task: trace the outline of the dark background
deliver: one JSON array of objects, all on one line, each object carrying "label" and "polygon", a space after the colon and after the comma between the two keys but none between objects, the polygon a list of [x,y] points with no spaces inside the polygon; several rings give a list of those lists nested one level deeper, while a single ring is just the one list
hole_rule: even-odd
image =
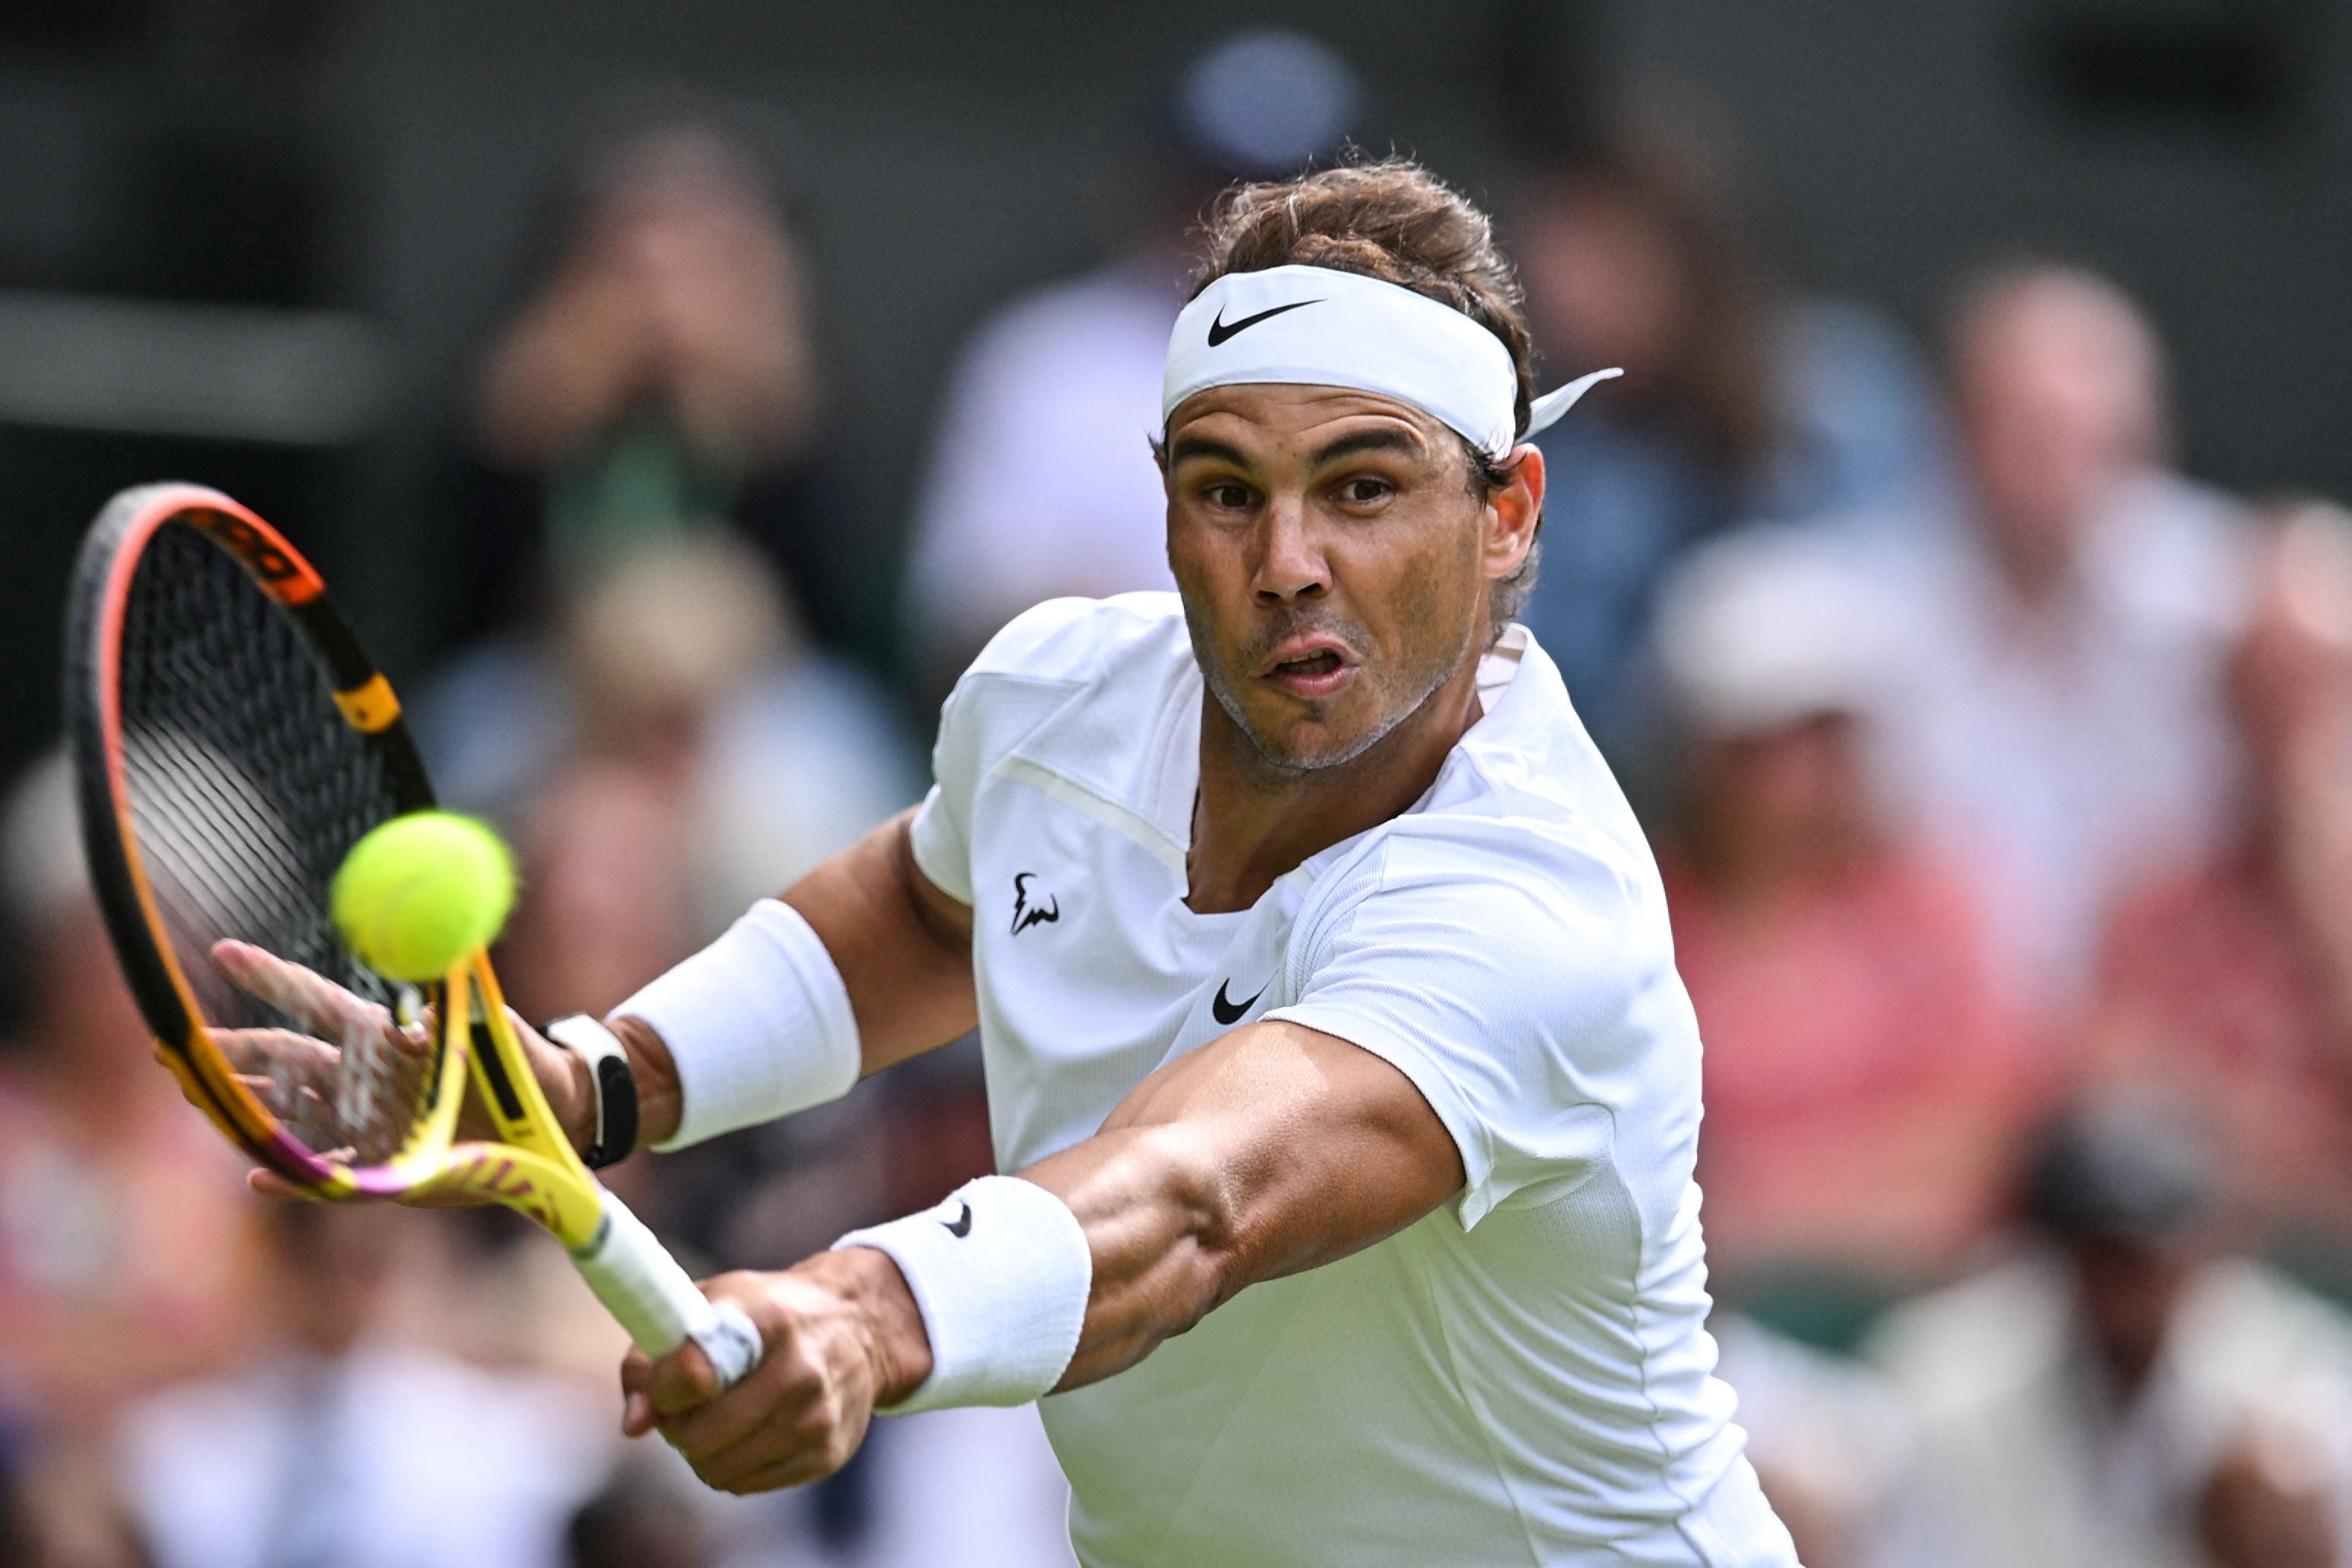
[{"label": "dark background", "polygon": [[[993,302],[1099,255],[1115,231],[1171,71],[1217,33],[1241,23],[1296,23],[1339,46],[1371,85],[1370,142],[1412,152],[1475,193],[1505,199],[1517,162],[1604,95],[1635,86],[1679,92],[1734,134],[1790,279],[1877,302],[1923,335],[1958,270],[2009,249],[2053,252],[2101,266],[2145,301],[2173,345],[2187,468],[2235,489],[2352,490],[2341,410],[2352,390],[2352,27],[2324,0],[1492,0],[1169,7],[868,0],[856,5],[633,0],[13,0],[0,14],[0,358],[36,391],[0,410],[6,568],[0,587],[0,768],[54,731],[58,600],[78,531],[112,489],[152,477],[205,479],[245,497],[312,549],[396,677],[427,665],[434,563],[415,543],[459,368],[516,284],[554,174],[614,105],[685,82],[779,157],[816,258],[833,439],[857,480],[848,518],[870,563],[866,653],[887,664],[902,531],[940,380],[955,345]],[[185,433],[213,404],[200,384],[161,416],[138,412],[156,378],[136,345],[93,371],[69,334],[25,327],[62,293],[232,304],[272,313],[234,319],[272,342],[289,310],[306,347],[214,436]]]}]

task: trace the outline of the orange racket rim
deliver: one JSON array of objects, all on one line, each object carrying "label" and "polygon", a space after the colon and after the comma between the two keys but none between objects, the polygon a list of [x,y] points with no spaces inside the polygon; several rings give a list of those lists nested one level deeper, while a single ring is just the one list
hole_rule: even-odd
[{"label": "orange racket rim", "polygon": [[399,1195],[433,1174],[448,1142],[462,1087],[463,1034],[454,1026],[434,1030],[425,1111],[414,1121],[401,1147],[383,1165],[356,1165],[313,1152],[293,1134],[238,1074],[213,1035],[170,939],[134,831],[121,703],[121,638],[133,579],[149,543],[166,527],[191,527],[234,559],[258,590],[301,624],[346,722],[383,750],[410,810],[430,806],[432,795],[388,681],[369,661],[325,595],[323,579],[296,547],[257,514],[219,491],[194,485],[165,484],[125,491],[102,512],[91,538],[115,531],[83,652],[92,669],[103,802],[83,795],[83,827],[95,889],[131,989],[158,1042],[160,1058],[218,1129],[261,1163],[318,1196]]}]

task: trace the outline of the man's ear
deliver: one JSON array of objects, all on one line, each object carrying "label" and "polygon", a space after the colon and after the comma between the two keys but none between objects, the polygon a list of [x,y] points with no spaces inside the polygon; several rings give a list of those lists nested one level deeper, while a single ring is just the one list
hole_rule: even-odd
[{"label": "man's ear", "polygon": [[1542,513],[1546,475],[1542,453],[1531,444],[1521,444],[1508,458],[1508,483],[1488,497],[1486,510],[1487,524],[1484,567],[1486,575],[1496,581],[1509,576],[1517,570],[1532,548]]}]

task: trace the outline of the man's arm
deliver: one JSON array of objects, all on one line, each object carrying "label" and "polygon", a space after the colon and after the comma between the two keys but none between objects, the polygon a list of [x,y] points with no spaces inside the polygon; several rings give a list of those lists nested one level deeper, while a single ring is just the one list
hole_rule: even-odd
[{"label": "man's arm", "polygon": [[1250,1284],[1327,1264],[1390,1236],[1431,1212],[1464,1184],[1463,1164],[1450,1134],[1411,1081],[1392,1065],[1353,1045],[1297,1024],[1266,1021],[1234,1031],[1150,1076],[1115,1110],[1098,1134],[1021,1173],[1067,1203],[1086,1231],[1094,1265],[1093,1285],[1078,1350],[1060,1388],[1079,1387],[1123,1370]]},{"label": "man's arm", "polygon": [[[977,1025],[977,1007],[971,957],[971,911],[930,883],[915,864],[909,835],[912,809],[889,820],[805,876],[781,896],[815,931],[843,978],[857,1024],[863,1075],[950,1042]],[[609,1021],[629,1054],[638,1089],[642,1142],[657,1143],[675,1133],[683,1110],[678,1071],[659,1034],[643,1020],[623,1015]],[[576,1146],[583,1147],[593,1133],[593,1098],[585,1063],[571,1052],[555,1051],[543,1058],[541,1078],[561,1077],[562,1094],[556,1105]]]},{"label": "man's arm", "polygon": [[[1249,1284],[1328,1263],[1393,1233],[1430,1212],[1463,1185],[1465,1173],[1450,1134],[1411,1081],[1388,1062],[1340,1039],[1295,1024],[1265,1021],[1233,1032],[1154,1073],[1124,1100],[1097,1135],[1021,1173],[1066,1203],[1084,1230],[1094,1274],[1077,1349],[1059,1386],[1078,1387],[1131,1365]],[[794,1484],[830,1473],[854,1453],[873,1408],[906,1399],[931,1372],[923,1319],[896,1265],[883,1252],[855,1247],[822,1255],[782,1273],[734,1273],[709,1282],[712,1296],[738,1302],[761,1328],[769,1353],[746,1382],[712,1399],[707,1366],[697,1357],[673,1356],[656,1365],[635,1354],[624,1368],[625,1427],[635,1435],[658,1426],[711,1485],[743,1492]]]}]

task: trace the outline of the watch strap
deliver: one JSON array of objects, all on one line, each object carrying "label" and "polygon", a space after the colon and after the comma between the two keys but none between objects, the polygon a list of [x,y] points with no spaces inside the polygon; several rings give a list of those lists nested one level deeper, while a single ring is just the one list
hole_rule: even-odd
[{"label": "watch strap", "polygon": [[542,1029],[546,1037],[582,1058],[590,1066],[595,1111],[592,1142],[581,1155],[590,1169],[601,1169],[618,1163],[635,1149],[638,1135],[638,1100],[633,1069],[620,1039],[600,1020],[583,1013],[557,1019]]}]

